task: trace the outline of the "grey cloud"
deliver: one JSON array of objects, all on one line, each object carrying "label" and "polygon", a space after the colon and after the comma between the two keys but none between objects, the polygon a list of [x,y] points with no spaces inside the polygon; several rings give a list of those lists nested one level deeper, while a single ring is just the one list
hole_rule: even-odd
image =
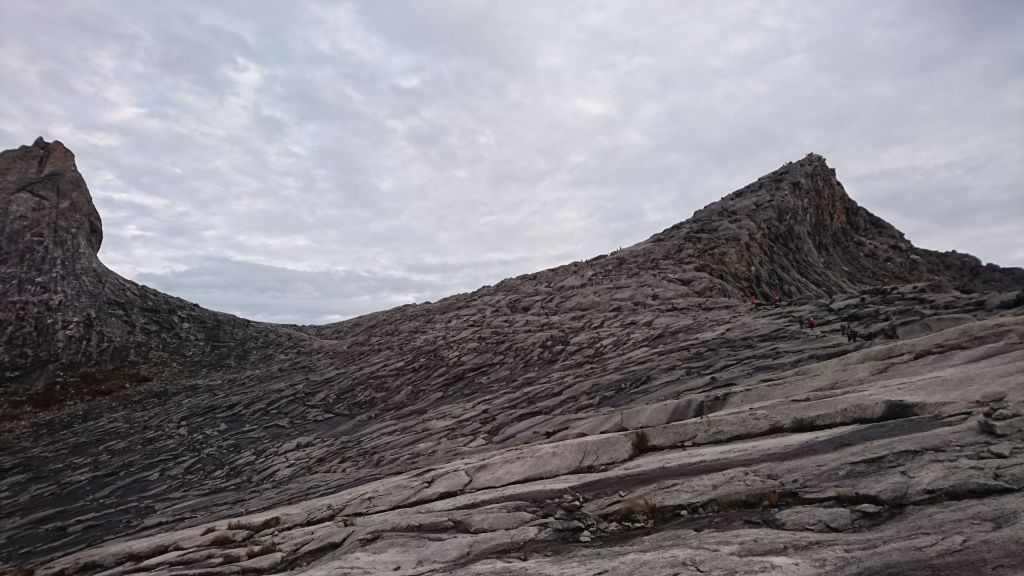
[{"label": "grey cloud", "polygon": [[140,274],[136,280],[160,290],[181,296],[215,310],[232,312],[260,321],[298,323],[322,323],[339,320],[379,309],[381,305],[390,306],[412,303],[437,293],[440,287],[431,282],[402,276],[346,270],[306,271],[217,258],[201,258],[192,266],[183,270],[154,274]]},{"label": "grey cloud", "polygon": [[136,280],[150,286],[217,310],[230,312],[261,321],[311,324],[331,322],[393,306],[435,300],[460,292],[470,291],[503,278],[507,269],[538,264],[534,258],[458,263],[420,261],[407,264],[398,272],[338,269],[332,270],[301,270],[215,257],[198,257],[187,268],[159,273],[144,273],[137,275]]}]

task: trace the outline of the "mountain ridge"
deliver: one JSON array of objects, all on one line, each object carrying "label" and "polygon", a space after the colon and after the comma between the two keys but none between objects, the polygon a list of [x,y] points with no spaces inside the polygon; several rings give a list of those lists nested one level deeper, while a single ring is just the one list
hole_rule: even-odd
[{"label": "mountain ridge", "polygon": [[[574,269],[615,255],[628,256],[656,244],[683,244],[684,248],[675,250],[671,257],[683,265],[692,265],[697,273],[705,274],[709,285],[701,287],[701,296],[747,299],[751,294],[762,300],[769,300],[776,295],[788,298],[831,295],[868,286],[922,282],[940,282],[943,289],[960,288],[966,290],[1012,290],[1024,286],[1024,269],[983,263],[977,257],[952,251],[940,252],[916,247],[896,228],[860,206],[849,197],[822,155],[809,153],[803,160],[788,163],[742,188],[695,211],[692,216],[632,246],[614,252],[536,272],[522,274],[468,293],[449,296],[442,300],[483,293],[519,281],[566,272],[571,275]],[[734,222],[727,221],[728,216],[749,217],[749,210],[737,211],[735,204],[742,200],[742,208],[757,207],[757,203],[749,197],[763,192],[763,184],[801,184],[801,171],[814,174],[816,187],[796,187],[801,192],[825,192],[834,207],[842,206],[830,213],[832,228],[840,229],[851,221],[857,222],[862,230],[880,232],[886,242],[880,246],[868,246],[874,249],[873,257],[884,264],[879,267],[862,267],[842,279],[827,278],[821,287],[807,281],[795,285],[779,278],[779,272],[767,272],[775,259],[764,256],[753,266],[759,273],[745,276],[742,272],[749,267],[749,262],[735,263],[731,267],[708,261],[721,260],[721,253],[706,258],[710,248],[701,241],[710,236],[721,238],[723,227],[730,227],[724,233],[742,240],[740,246],[728,246],[726,259],[735,261],[735,252],[755,247]],[[788,188],[769,188],[768,192],[777,198],[790,193]],[[785,269],[795,277],[801,276],[791,264]],[[321,326],[339,325],[357,319],[349,319]],[[381,310],[363,316],[385,314],[391,310]],[[795,213],[807,203],[797,207],[789,206],[788,210]],[[893,263],[898,257],[899,269],[894,272]],[[781,228],[787,222],[776,222],[775,227]],[[819,258],[817,267],[826,267]],[[695,239],[693,247],[684,245]],[[398,309],[421,305],[404,305]],[[805,241],[804,246],[814,245],[809,241]],[[710,247],[721,250],[721,245]]]},{"label": "mountain ridge", "polygon": [[[332,324],[302,327],[261,324],[209,311],[117,277],[96,260],[87,209],[82,208],[72,251],[45,242],[56,204],[20,191],[0,153],[0,222],[4,227],[0,295],[25,294],[44,306],[4,307],[0,350],[26,371],[4,381],[0,481],[0,565],[33,568],[38,576],[158,574],[497,574],[633,574],[639,564],[657,576],[679,573],[681,557],[715,574],[754,574],[789,566],[799,573],[871,574],[955,571],[967,565],[985,574],[1013,574],[1012,550],[1024,517],[1024,388],[1024,298],[1017,269],[978,267],[956,255],[927,256],[885,232],[860,244],[848,227],[878,224],[854,207],[822,158],[793,163],[666,232],[621,251],[510,279],[430,304],[404,306]],[[808,216],[769,208],[793,189],[836,199]],[[32,183],[45,198],[89,193],[73,173]],[[11,404],[10,398],[57,375],[46,403]],[[892,283],[874,283],[872,258],[889,256]],[[941,556],[919,526],[942,531],[952,555]],[[851,258],[852,271],[810,267],[829,258]],[[10,222],[44,235],[41,243],[10,234]],[[43,149],[21,151],[35,175]],[[72,322],[90,310],[102,312],[90,327]],[[770,242],[797,254],[754,250]],[[67,329],[80,345],[67,348]]]},{"label": "mountain ridge", "polygon": [[[0,259],[19,264],[0,277],[0,296],[11,302],[33,302],[47,310],[9,310],[8,324],[22,327],[0,335],[0,373],[20,394],[5,396],[4,405],[59,403],[73,389],[106,393],[112,386],[129,386],[152,379],[157,373],[201,370],[203,365],[244,362],[265,345],[305,347],[304,337],[328,338],[354,319],[316,327],[294,327],[256,322],[209,310],[126,279],[107,269],[98,258],[103,226],[72,152],[58,141],[48,143],[40,137],[31,145],[0,153],[3,189],[0,195],[5,222]],[[531,279],[563,288],[621,281],[629,274],[652,274],[698,298],[823,297],[872,285],[941,282],[944,289],[1005,290],[1024,287],[1024,270],[982,264],[973,256],[920,250],[904,239],[903,234],[850,199],[822,156],[811,153],[696,211],[693,216],[622,251],[507,279],[471,293],[450,296],[458,301],[504,289],[532,292]],[[649,295],[635,294],[629,304],[646,308]],[[23,278],[49,278],[48,284],[25,285]],[[376,312],[389,318],[406,308]],[[644,261],[644,266],[622,262],[623,258]],[[110,386],[95,386],[96,380],[109,380]]]}]

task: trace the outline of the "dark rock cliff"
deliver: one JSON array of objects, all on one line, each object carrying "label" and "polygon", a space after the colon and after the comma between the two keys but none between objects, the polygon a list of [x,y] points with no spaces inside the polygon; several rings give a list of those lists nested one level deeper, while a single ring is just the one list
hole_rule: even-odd
[{"label": "dark rock cliff", "polygon": [[304,339],[293,332],[202,309],[196,305],[124,279],[104,266],[97,257],[102,241],[101,220],[71,151],[58,141],[48,143],[40,138],[32,145],[0,153],[0,321],[0,390],[4,409],[28,404],[44,407],[74,396],[108,393],[117,388],[137,384],[168,373],[225,366],[270,353],[271,345]]}]

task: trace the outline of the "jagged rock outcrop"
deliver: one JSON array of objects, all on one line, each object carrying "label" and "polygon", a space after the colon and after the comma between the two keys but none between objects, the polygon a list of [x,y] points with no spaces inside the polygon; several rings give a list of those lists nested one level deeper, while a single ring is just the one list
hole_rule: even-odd
[{"label": "jagged rock outcrop", "polygon": [[24,405],[49,406],[77,396],[109,393],[117,388],[139,384],[161,376],[230,365],[267,354],[272,348],[303,340],[298,334],[207,310],[124,279],[106,268],[97,257],[102,241],[101,221],[71,151],[59,142],[46,143],[41,137],[32,145],[0,153],[0,301],[5,302],[0,312],[0,413],[9,415]]},{"label": "jagged rock outcrop", "polygon": [[957,253],[941,253],[915,248],[897,229],[860,206],[850,198],[823,157],[811,154],[798,162],[790,163],[695,213],[693,217],[651,238],[647,243],[668,245],[667,251],[683,262],[700,263],[700,269],[742,291],[762,297],[827,296],[868,286],[938,282],[947,290],[976,291],[1013,290],[1024,284],[1024,273],[1019,269],[1003,269],[994,265],[984,266],[977,258]]},{"label": "jagged rock outcrop", "polygon": [[[0,422],[0,565],[34,568],[36,574],[353,574],[754,574],[1017,573],[1024,513],[1024,386],[1024,273],[914,248],[894,229],[852,202],[819,156],[793,163],[638,245],[590,260],[522,276],[430,304],[406,306],[330,325],[297,328],[263,325],[206,311],[119,278],[95,260],[99,238],[89,226],[91,204],[66,194],[86,191],[76,172],[52,170],[43,195],[64,204],[19,197],[43,159],[66,153],[56,142],[0,155],[0,166],[21,166],[13,177],[3,170],[4,239],[15,202],[24,222],[44,222],[52,205],[78,206],[62,229],[34,259],[21,259],[28,245],[3,254],[3,287],[43,300],[57,293],[52,305],[20,308],[35,328],[1,340],[3,358],[25,358],[6,388],[31,385],[56,366],[116,366],[125,371],[152,369],[154,358],[172,358],[177,369],[101,397],[74,393],[48,409],[27,406]],[[109,338],[111,348],[66,348],[66,341],[44,344],[41,353],[20,349],[53,336],[46,318],[75,317],[91,309],[115,320],[75,333],[92,342]],[[748,292],[787,296],[778,305],[747,305]],[[160,334],[135,326],[165,322]],[[840,326],[854,327],[860,337],[844,337]]]}]

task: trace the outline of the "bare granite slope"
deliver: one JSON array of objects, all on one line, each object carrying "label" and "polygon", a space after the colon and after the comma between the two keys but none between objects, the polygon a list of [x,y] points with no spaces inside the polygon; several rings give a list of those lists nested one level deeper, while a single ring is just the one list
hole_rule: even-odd
[{"label": "bare granite slope", "polygon": [[[423,305],[406,306],[326,326],[288,327],[254,323],[194,306],[120,278],[99,263],[100,222],[70,153],[61,144],[41,142],[0,154],[1,265],[4,327],[0,340],[5,402],[0,460],[0,564],[52,575],[349,574],[1020,574],[1024,541],[1024,270],[984,266],[970,256],[915,249],[897,230],[852,202],[820,155],[793,162],[637,246]],[[779,304],[747,304],[748,295],[784,297]],[[853,326],[861,336],[852,342],[840,334],[840,324]],[[67,373],[91,376],[67,386]],[[62,394],[39,396],[60,383]]]}]

